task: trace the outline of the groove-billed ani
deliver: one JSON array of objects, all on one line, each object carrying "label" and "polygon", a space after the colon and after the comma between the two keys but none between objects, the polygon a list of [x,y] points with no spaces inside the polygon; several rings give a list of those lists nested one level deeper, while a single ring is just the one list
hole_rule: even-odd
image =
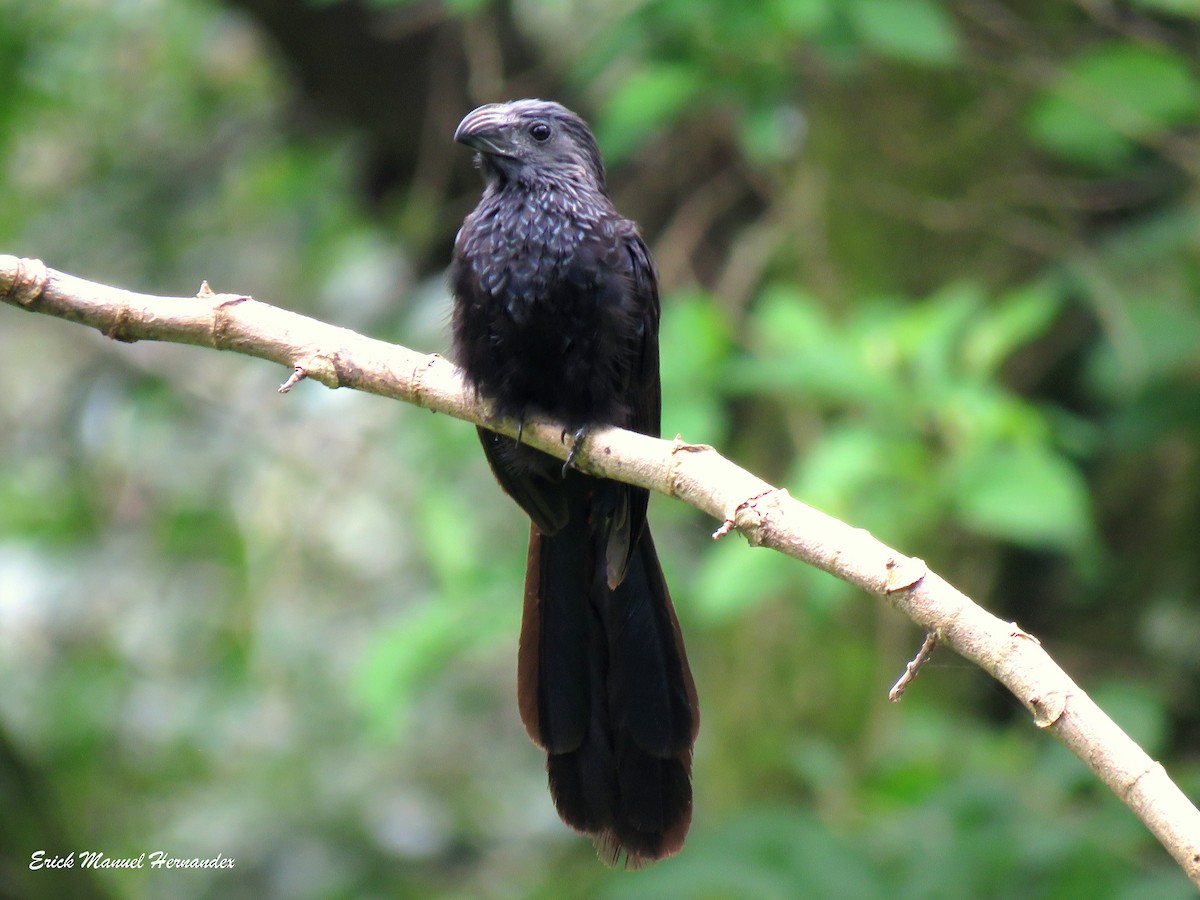
[{"label": "groove-billed ani", "polygon": [[[673,853],[681,847],[691,820],[690,767],[700,715],[680,631],[646,521],[647,491],[584,475],[541,452],[481,428],[479,438],[498,482],[532,518],[518,665],[518,699],[521,717],[532,739],[547,751],[550,791],[565,823],[592,836],[603,859],[635,865]],[[454,139],[474,149],[487,184],[479,205],[466,219],[456,240],[452,266],[454,351],[466,378],[503,413],[520,418],[535,410],[576,429],[607,423],[658,436],[661,404],[658,345],[659,304],[655,268],[635,225],[615,211],[606,191],[603,163],[594,137],[583,119],[555,102],[521,100],[479,107],[461,121]]]}]

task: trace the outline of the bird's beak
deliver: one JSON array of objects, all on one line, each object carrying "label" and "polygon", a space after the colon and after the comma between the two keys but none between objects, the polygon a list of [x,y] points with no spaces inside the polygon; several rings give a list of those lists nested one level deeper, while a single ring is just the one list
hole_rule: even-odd
[{"label": "bird's beak", "polygon": [[506,152],[503,136],[505,131],[510,125],[507,107],[503,104],[489,104],[477,108],[464,117],[455,131],[454,140],[481,152],[502,154]]}]

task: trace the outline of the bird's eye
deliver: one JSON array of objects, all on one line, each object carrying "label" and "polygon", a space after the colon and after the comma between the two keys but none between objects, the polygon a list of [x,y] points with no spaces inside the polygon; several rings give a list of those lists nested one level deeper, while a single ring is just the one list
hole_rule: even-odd
[{"label": "bird's eye", "polygon": [[528,129],[530,135],[536,142],[544,142],[550,138],[551,134],[551,130],[550,126],[543,122],[535,122]]}]

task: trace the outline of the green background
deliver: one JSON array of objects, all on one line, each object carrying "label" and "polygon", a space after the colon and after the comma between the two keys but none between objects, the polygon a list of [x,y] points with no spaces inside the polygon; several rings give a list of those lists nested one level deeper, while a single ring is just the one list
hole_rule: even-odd
[{"label": "green background", "polygon": [[[366,2],[0,0],[0,249],[93,280],[148,292],[190,295],[202,282],[431,352],[447,350],[449,244],[480,189],[466,150],[451,143],[454,125],[474,104],[521,96],[555,97],[584,114],[598,131],[617,208],[640,222],[662,270],[664,434],[706,443],[806,501],[918,557],[997,614],[1026,628],[1195,798],[1200,788],[1200,5],[1193,0],[1120,3],[981,0],[725,0]],[[1188,882],[1135,818],[988,677],[942,648],[899,706],[885,696],[923,636],[884,603],[735,536],[711,542],[712,520],[658,497],[650,512],[702,697],[694,827],[682,854],[639,873],[609,872],[557,819],[513,700],[526,523],[491,481],[470,426],[395,403],[307,383],[278,396],[286,371],[255,360],[176,345],[120,345],[80,327],[0,307],[0,895],[19,897],[1013,897],[1162,898],[1191,896]],[[28,871],[35,850],[235,857],[232,871]]]}]

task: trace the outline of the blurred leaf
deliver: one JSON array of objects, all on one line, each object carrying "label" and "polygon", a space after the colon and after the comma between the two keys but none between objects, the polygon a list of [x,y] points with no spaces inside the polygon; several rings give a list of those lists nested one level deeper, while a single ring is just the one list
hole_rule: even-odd
[{"label": "blurred leaf", "polygon": [[[1200,331],[1200,308],[1193,304],[1169,304],[1158,302],[1157,298],[1143,297],[1140,302],[1127,304],[1122,310],[1122,320],[1113,323],[1107,340],[1097,346],[1090,367],[1089,375],[1092,383],[1101,394],[1113,398],[1136,396],[1150,385],[1169,381],[1193,371],[1200,357],[1200,346],[1194,338]],[[1190,398],[1179,395],[1174,399],[1186,407]]]},{"label": "blurred leaf", "polygon": [[610,163],[620,162],[636,145],[652,132],[667,127],[699,92],[701,87],[698,69],[673,63],[655,62],[634,69],[608,97],[596,124],[597,137]]},{"label": "blurred leaf", "polygon": [[70,544],[94,532],[99,524],[86,484],[74,485],[50,470],[40,471],[31,466],[0,472],[0,538],[12,537]]},{"label": "blurred leaf", "polygon": [[861,900],[893,896],[863,854],[849,839],[836,833],[807,810],[774,804],[728,819],[722,827],[694,830],[689,837],[689,853],[662,862],[632,878],[618,880],[602,895],[613,900],[633,900],[684,897],[702,900],[736,897],[743,900],[785,900],[799,896]]},{"label": "blurred leaf", "polygon": [[897,324],[895,338],[900,344],[908,369],[913,373],[918,389],[940,389],[955,382],[961,377],[958,371],[961,344],[969,322],[976,318],[985,305],[985,296],[981,287],[973,282],[964,281],[947,285],[925,300],[910,307]]},{"label": "blurred leaf", "polygon": [[851,771],[852,763],[840,751],[840,746],[823,736],[814,735],[797,738],[789,756],[789,762],[792,769],[814,794],[836,795],[852,791],[856,775]]},{"label": "blurred leaf", "polygon": [[1177,871],[1160,870],[1133,876],[1120,895],[1120,900],[1191,900],[1195,894],[1194,888],[1185,883]]},{"label": "blurred leaf", "polygon": [[1131,5],[1135,7],[1142,7],[1149,10],[1174,15],[1195,18],[1200,18],[1200,0],[1131,0]]},{"label": "blurred leaf", "polygon": [[871,531],[886,542],[904,544],[924,537],[924,530],[943,516],[945,500],[937,490],[927,490],[936,462],[927,443],[913,434],[852,420],[827,427],[810,447],[800,467],[800,477],[789,483],[796,495],[817,508]]},{"label": "blurred leaf", "polygon": [[883,54],[902,61],[930,65],[946,65],[952,63],[958,56],[958,40],[953,20],[936,0],[849,0],[848,10],[863,41]]},{"label": "blurred leaf", "polygon": [[1149,685],[1130,679],[1110,679],[1090,690],[1092,698],[1142,749],[1155,758],[1163,752],[1170,730],[1162,694]]},{"label": "blurred leaf", "polygon": [[210,557],[232,567],[240,567],[244,560],[244,548],[240,531],[225,509],[194,505],[185,505],[178,508],[162,510],[167,514],[166,520],[159,523],[156,529],[160,552],[167,555],[182,557]]},{"label": "blurred leaf", "polygon": [[876,348],[862,346],[851,340],[845,329],[830,321],[827,314],[813,298],[794,286],[780,283],[766,290],[752,313],[751,328],[751,354],[730,364],[727,383],[731,392],[760,391],[776,392],[811,403],[885,403],[894,391],[893,380],[870,359]]},{"label": "blurred leaf", "polygon": [[801,109],[791,105],[772,105],[752,108],[744,115],[740,123],[740,140],[750,158],[761,163],[781,163],[795,158],[802,148],[807,129],[807,121]]},{"label": "blurred leaf", "polygon": [[727,622],[772,599],[797,576],[799,562],[777,553],[750,552],[743,539],[731,534],[722,539],[704,558],[695,579],[693,609],[710,623]]},{"label": "blurred leaf", "polygon": [[418,687],[440,671],[446,660],[465,644],[469,629],[461,611],[450,604],[436,602],[431,599],[414,610],[396,625],[374,637],[368,651],[358,664],[354,685],[356,697],[367,721],[378,738],[390,740],[404,730],[407,715]]},{"label": "blurred leaf", "polygon": [[1043,447],[1035,445],[989,447],[959,462],[953,474],[954,496],[959,515],[965,525],[981,533],[1035,548],[1080,549],[1091,534],[1091,516],[1087,488],[1078,470],[1061,457]]},{"label": "blurred leaf", "polygon": [[[879,432],[865,423],[847,422],[827,428],[816,443],[809,450],[802,464],[802,476],[797,487],[798,493],[808,502],[836,516],[848,516],[856,499],[876,489],[885,489],[897,480],[897,463],[911,459],[898,441],[884,440]],[[917,460],[923,455],[917,447],[917,452]]]},{"label": "blurred leaf", "polygon": [[718,392],[733,345],[731,331],[718,306],[706,294],[696,293],[676,295],[665,298],[660,334],[660,347],[663,399],[663,434],[668,437],[678,434],[695,437],[710,443],[719,443],[725,432],[726,413]]},{"label": "blurred leaf", "polygon": [[1200,110],[1200,85],[1187,60],[1165,48],[1122,42],[1087,49],[1066,65],[1060,77],[1034,103],[1025,122],[1029,135],[1046,149],[1073,161],[1108,168],[1127,161],[1138,144],[1152,141],[1174,125],[1194,120]]},{"label": "blurred leaf", "polygon": [[[479,13],[485,10],[493,4],[494,0],[446,0],[447,8],[454,14],[465,18]],[[415,2],[415,0],[404,0],[404,2]]]},{"label": "blurred leaf", "polygon": [[427,560],[440,584],[458,596],[468,592],[480,570],[479,560],[483,558],[480,545],[479,519],[471,514],[467,498],[459,492],[435,491],[420,498],[421,545]]},{"label": "blurred leaf", "polygon": [[1061,297],[1059,292],[1045,282],[1038,282],[1020,288],[997,300],[977,322],[973,323],[963,345],[963,359],[969,371],[979,375],[994,376],[1006,360],[1018,349],[1044,333],[1061,309]]},{"label": "blurred leaf", "polygon": [[763,5],[770,8],[774,20],[784,27],[786,33],[800,35],[814,32],[828,22],[840,0],[768,0]]},{"label": "blurred leaf", "polygon": [[753,331],[756,342],[762,349],[782,353],[792,348],[810,351],[835,340],[827,315],[815,298],[793,285],[779,284],[770,287],[762,293],[754,311]]}]

